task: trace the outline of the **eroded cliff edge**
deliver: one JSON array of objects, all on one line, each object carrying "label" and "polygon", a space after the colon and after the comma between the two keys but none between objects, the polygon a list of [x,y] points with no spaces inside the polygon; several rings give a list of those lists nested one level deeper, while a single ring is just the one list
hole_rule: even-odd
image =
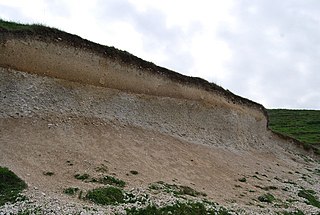
[{"label": "eroded cliff edge", "polygon": [[[4,29],[0,29],[0,67],[8,68],[39,75],[45,76],[102,87],[118,90],[129,93],[148,95],[156,98],[170,101],[170,98],[193,101],[205,108],[212,116],[199,116],[199,110],[190,111],[186,113],[178,104],[168,107],[151,106],[146,109],[140,109],[144,119],[148,121],[148,111],[159,108],[163,108],[161,112],[169,116],[157,118],[157,123],[161,125],[169,124],[174,127],[176,121],[184,120],[185,128],[177,124],[178,135],[199,136],[204,130],[206,134],[225,139],[217,134],[222,130],[232,132],[229,137],[235,136],[231,142],[236,141],[253,127],[263,130],[266,129],[268,120],[265,108],[261,105],[225,90],[221,87],[199,78],[194,78],[185,76],[145,61],[126,52],[110,47],[100,45],[58,30],[44,27],[40,27],[33,31],[8,31]],[[190,132],[187,123],[198,124],[194,131]],[[157,116],[150,113],[150,118]],[[170,103],[162,102],[163,106]],[[49,92],[55,87],[51,86]]]}]

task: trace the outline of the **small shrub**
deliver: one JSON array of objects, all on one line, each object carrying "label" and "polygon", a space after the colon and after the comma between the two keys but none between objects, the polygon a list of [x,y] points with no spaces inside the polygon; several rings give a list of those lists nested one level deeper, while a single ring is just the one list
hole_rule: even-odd
[{"label": "small shrub", "polygon": [[85,173],[84,174],[80,175],[82,174],[78,174],[74,175],[75,178],[79,180],[85,180],[89,178],[91,176],[89,174]]},{"label": "small shrub", "polygon": [[101,184],[117,186],[118,187],[125,187],[126,183],[126,182],[120,179],[118,179],[112,176],[104,176],[104,177],[97,179],[92,179],[91,182],[101,183]]},{"label": "small shrub", "polygon": [[118,188],[114,187],[108,187],[104,188],[98,188],[88,191],[85,198],[90,200],[95,203],[103,205],[115,205],[119,203],[124,203],[124,195],[122,190]]},{"label": "small shrub", "polygon": [[243,177],[243,178],[238,179],[238,181],[242,182],[246,182],[247,181],[246,178]]},{"label": "small shrub", "polygon": [[265,194],[258,197],[258,200],[262,202],[271,203],[275,200],[275,198],[272,194],[268,193]]},{"label": "small shrub", "polygon": [[108,172],[108,167],[106,165],[102,164],[100,166],[95,168],[96,173],[97,172],[106,173]]},{"label": "small shrub", "polygon": [[160,181],[161,182],[152,183],[154,184],[149,185],[149,188],[155,190],[164,190],[165,192],[172,193],[176,195],[187,195],[196,197],[197,196],[207,196],[207,194],[202,192],[197,191],[190,187],[186,186],[181,186],[173,184],[168,184],[164,182]]},{"label": "small shrub", "polygon": [[79,188],[76,188],[71,187],[64,189],[64,193],[68,195],[74,195],[78,192]]},{"label": "small shrub", "polygon": [[0,206],[5,204],[7,202],[14,202],[19,196],[20,192],[26,188],[28,188],[27,187],[26,183],[6,167],[0,167]]},{"label": "small shrub", "polygon": [[178,202],[174,204],[162,207],[159,208],[153,205],[149,205],[145,208],[141,208],[137,209],[137,208],[126,209],[126,213],[129,215],[156,215],[171,214],[192,215],[204,215],[211,214],[224,215],[228,215],[230,214],[226,209],[221,207],[221,208],[212,207],[209,209],[206,208],[204,203],[198,202],[194,202],[182,203]]},{"label": "small shrub", "polygon": [[303,189],[299,191],[298,196],[306,199],[307,200],[306,203],[310,205],[312,205],[316,207],[320,208],[320,203],[315,195],[316,193],[316,192],[312,190],[307,190]]},{"label": "small shrub", "polygon": [[51,176],[54,175],[54,172],[43,172],[43,175],[47,176]]},{"label": "small shrub", "polygon": [[271,190],[275,190],[279,189],[275,186],[265,186],[267,187],[262,187],[262,189],[267,191]]},{"label": "small shrub", "polygon": [[281,213],[283,215],[305,215],[302,211],[298,210],[297,211],[287,212],[286,211]]},{"label": "small shrub", "polygon": [[129,172],[134,175],[137,175],[138,173],[138,171],[132,170]]}]

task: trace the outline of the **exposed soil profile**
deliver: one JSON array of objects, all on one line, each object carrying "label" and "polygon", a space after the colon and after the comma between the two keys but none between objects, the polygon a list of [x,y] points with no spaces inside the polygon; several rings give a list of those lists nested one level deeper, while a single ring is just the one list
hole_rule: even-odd
[{"label": "exposed soil profile", "polygon": [[[278,212],[299,210],[307,214],[317,214],[320,208],[306,203],[305,199],[297,194],[303,189],[315,191],[315,197],[320,195],[319,174],[320,166],[318,157],[304,151],[289,139],[285,139],[273,133],[267,128],[268,120],[264,106],[233,94],[220,87],[200,79],[187,77],[144,61],[128,53],[96,44],[66,33],[46,28],[36,33],[0,31],[0,166],[8,167],[27,183],[29,188],[25,193],[33,202],[27,204],[15,203],[0,207],[0,213],[15,212],[26,209],[27,205],[34,208],[39,207],[43,213],[62,214],[70,213],[125,214],[125,208],[145,204],[150,201],[159,207],[177,201],[210,201],[218,203],[230,210],[230,214],[274,214]],[[88,200],[64,194],[65,189],[75,187],[85,194],[88,190],[101,186],[98,179],[107,175],[123,181],[127,184],[123,189],[138,196],[148,194],[148,201],[114,206],[104,206],[93,204]],[[163,186],[167,184],[185,186],[200,193],[205,193],[205,196],[177,196],[177,194],[152,190],[150,185],[160,181]],[[276,199],[271,202],[262,201],[264,194],[270,194]],[[88,174],[87,178],[82,180],[76,178]]]}]

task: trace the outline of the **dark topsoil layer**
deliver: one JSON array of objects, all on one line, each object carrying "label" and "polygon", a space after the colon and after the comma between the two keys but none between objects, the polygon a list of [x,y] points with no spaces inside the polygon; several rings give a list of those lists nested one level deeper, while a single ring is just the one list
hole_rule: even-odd
[{"label": "dark topsoil layer", "polygon": [[0,26],[0,44],[11,38],[20,39],[18,38],[24,39],[29,38],[41,41],[65,45],[87,50],[97,54],[101,56],[115,60],[132,67],[133,66],[160,76],[164,76],[172,80],[181,84],[191,85],[207,91],[212,91],[227,98],[228,101],[237,104],[244,105],[255,108],[263,112],[268,120],[268,115],[266,110],[262,105],[245,98],[239,96],[213,83],[211,83],[203,79],[196,77],[192,77],[186,76],[156,65],[153,63],[146,61],[131,54],[125,51],[120,50],[113,47],[105,46],[92,42],[75,35],[52,28],[46,27],[39,25],[32,25],[30,29],[9,30]]}]

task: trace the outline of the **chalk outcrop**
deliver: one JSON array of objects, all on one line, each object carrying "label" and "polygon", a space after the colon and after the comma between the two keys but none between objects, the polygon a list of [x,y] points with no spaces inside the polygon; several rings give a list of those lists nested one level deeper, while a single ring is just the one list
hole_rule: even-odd
[{"label": "chalk outcrop", "polygon": [[[301,187],[314,190],[319,195],[320,189],[316,172],[320,168],[317,162],[305,155],[300,155],[295,145],[268,130],[268,119],[265,108],[261,105],[236,95],[216,85],[199,78],[187,77],[145,61],[126,52],[94,43],[58,30],[41,27],[31,31],[25,30],[9,31],[0,28],[0,166],[7,166],[29,184],[27,194],[30,198],[32,207],[58,214],[86,212],[82,205],[87,205],[91,207],[89,202],[69,197],[63,194],[64,189],[70,187],[78,187],[84,192],[98,185],[84,182],[74,179],[75,173],[86,173],[97,178],[103,173],[96,171],[102,166],[108,174],[115,176],[127,182],[127,190],[132,189],[139,193],[147,192],[159,204],[176,202],[176,196],[167,193],[165,198],[158,193],[152,193],[148,187],[151,183],[159,181],[187,186],[206,193],[207,198],[233,209],[239,214],[270,214],[284,210],[301,209],[311,214],[318,209],[305,204],[304,199],[296,195]],[[299,199],[276,208],[271,204],[259,202],[258,196],[265,193],[266,189],[283,202],[287,199]],[[118,207],[102,207],[94,206],[94,211],[103,213],[124,212],[124,207],[131,207],[122,205]],[[14,212],[28,204],[19,203],[0,208],[0,213]],[[54,173],[51,177],[42,173],[48,171]],[[132,169],[139,174],[131,175]],[[300,179],[307,175],[307,180]]]}]

